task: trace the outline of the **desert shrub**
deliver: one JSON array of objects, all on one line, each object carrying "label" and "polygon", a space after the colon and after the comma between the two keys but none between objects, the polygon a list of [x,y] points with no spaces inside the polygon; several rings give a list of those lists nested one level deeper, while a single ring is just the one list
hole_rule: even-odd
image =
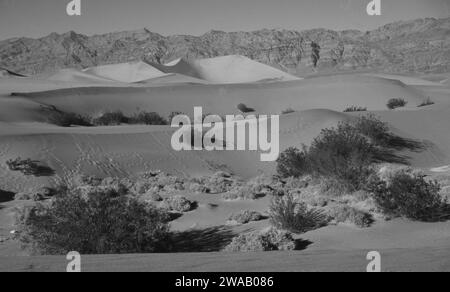
[{"label": "desert shrub", "polygon": [[350,106],[351,107],[347,107],[344,111],[345,112],[363,112],[367,111],[367,108],[366,107]]},{"label": "desert shrub", "polygon": [[258,232],[248,233],[242,234],[234,238],[230,244],[224,248],[224,252],[247,252],[270,251],[288,251],[296,249],[296,243],[291,233],[272,228],[264,232]]},{"label": "desert shrub", "polygon": [[164,199],[161,205],[164,209],[166,209],[170,211],[181,212],[188,212],[194,209],[196,204],[196,203],[191,201],[184,197],[179,195],[178,195],[176,196],[175,196]]},{"label": "desert shrub", "polygon": [[11,171],[19,171],[25,175],[35,175],[39,173],[40,171],[40,167],[37,161],[29,159],[23,159],[20,157],[15,158],[17,159],[11,159],[6,161],[6,164]]},{"label": "desert shrub", "polygon": [[129,122],[129,118],[124,115],[121,111],[115,111],[111,112],[107,112],[98,117],[93,119],[93,124],[96,126],[111,126],[124,124]]},{"label": "desert shrub", "polygon": [[408,104],[407,103],[404,99],[400,98],[392,98],[394,99],[390,99],[387,103],[387,107],[392,110],[398,108],[404,107]]},{"label": "desert shrub", "polygon": [[393,136],[390,132],[388,124],[380,120],[375,116],[371,114],[365,115],[359,117],[354,121],[350,124],[347,124],[348,126],[353,127],[355,131],[368,138],[369,138],[371,143],[378,146],[385,147],[389,147]]},{"label": "desert shrub", "polygon": [[351,189],[357,190],[361,188],[366,181],[368,176],[372,173],[371,165],[375,160],[378,155],[378,149],[370,143],[368,139],[353,128],[344,123],[340,123],[336,129],[327,129],[323,130],[320,136],[313,141],[307,153],[307,164],[312,174],[316,176],[321,176],[341,183]]},{"label": "desert shrub", "polygon": [[433,105],[436,103],[430,99],[432,98],[430,98],[428,96],[427,100],[426,100],[417,106],[420,107],[424,107],[428,106]]},{"label": "desert shrub", "polygon": [[157,113],[155,112],[141,112],[136,114],[129,119],[129,123],[132,124],[157,125],[167,125],[168,121],[166,120]]},{"label": "desert shrub", "polygon": [[309,209],[305,203],[299,203],[295,201],[292,195],[288,194],[282,197],[274,197],[271,203],[269,213],[271,223],[274,227],[296,233],[302,233],[322,227],[328,223],[329,219],[321,210],[315,209]]},{"label": "desert shrub", "polygon": [[267,177],[263,175],[254,178],[245,183],[237,183],[233,184],[231,189],[227,192],[222,195],[222,198],[226,200],[255,200],[269,195],[271,196],[284,194],[281,184],[277,184],[271,177]]},{"label": "desert shrub", "polygon": [[264,216],[260,213],[256,211],[246,210],[244,210],[240,212],[239,213],[230,215],[231,216],[228,218],[228,222],[229,221],[235,222],[241,224],[246,224],[250,222],[263,220]]},{"label": "desert shrub", "polygon": [[236,186],[237,182],[230,174],[222,171],[219,171],[211,176],[207,176],[195,179],[191,182],[197,183],[205,187],[203,192],[207,193],[216,194],[225,193],[232,190]]},{"label": "desert shrub", "polygon": [[282,115],[288,114],[296,112],[295,110],[291,108],[288,108],[282,111]]},{"label": "desert shrub", "polygon": [[249,113],[254,112],[256,111],[252,108],[247,107],[245,104],[241,103],[242,104],[237,105],[237,109],[243,113]]},{"label": "desert shrub", "polygon": [[361,228],[366,228],[371,226],[374,221],[373,216],[368,213],[350,206],[344,205],[338,205],[331,209],[330,216],[334,218],[337,222],[342,223],[348,222],[353,224]]},{"label": "desert shrub", "polygon": [[391,216],[401,216],[409,219],[423,221],[435,221],[444,219],[450,215],[447,202],[443,200],[440,194],[441,186],[435,181],[426,180],[426,176],[419,172],[404,168],[393,172],[386,176],[376,175],[372,175],[367,186],[367,190],[373,194],[376,204],[384,214]]},{"label": "desert shrub", "polygon": [[350,192],[362,189],[373,171],[372,163],[387,162],[395,159],[400,160],[392,151],[401,147],[414,147],[413,142],[407,142],[391,134],[388,125],[372,115],[358,117],[354,121],[342,122],[335,128],[325,129],[314,139],[309,148],[303,146],[302,150],[295,148],[289,148],[281,153],[277,161],[277,173],[283,177],[300,177],[311,174],[315,179],[319,178],[327,184],[335,188],[339,186],[343,188],[342,192]]},{"label": "desert shrub", "polygon": [[42,201],[50,198],[54,196],[58,190],[52,188],[46,187],[41,187],[36,190],[32,191],[26,192],[17,193],[14,198],[16,200],[25,200]]},{"label": "desert shrub", "polygon": [[154,191],[148,191],[148,192],[140,196],[140,200],[147,202],[159,202],[163,201],[163,199],[159,193]]},{"label": "desert shrub", "polygon": [[307,150],[305,149],[302,151],[293,147],[291,147],[286,150],[282,152],[277,160],[277,171],[279,175],[286,178],[289,177],[298,177],[306,175],[311,172],[309,166],[307,158]]},{"label": "desert shrub", "polygon": [[53,110],[55,111],[50,111],[46,113],[46,120],[48,123],[56,125],[61,127],[82,126],[92,126],[92,125],[88,117],[87,117],[74,113],[58,111]]},{"label": "desert shrub", "polygon": [[262,195],[258,195],[253,192],[248,186],[244,185],[245,186],[237,186],[235,187],[231,190],[227,192],[222,194],[222,199],[227,201],[240,200],[255,200],[262,197],[260,196]]},{"label": "desert shrub", "polygon": [[139,202],[135,199],[125,196],[120,196],[117,192],[110,190],[93,193],[86,197],[77,192],[71,191],[56,196],[50,204],[39,204],[35,206],[22,209],[17,216],[17,224],[19,228],[19,238],[24,247],[30,248],[35,252],[43,254],[63,254],[75,250],[83,254],[104,254],[158,252],[163,251],[169,232],[168,223],[168,215],[164,212],[155,208]]}]

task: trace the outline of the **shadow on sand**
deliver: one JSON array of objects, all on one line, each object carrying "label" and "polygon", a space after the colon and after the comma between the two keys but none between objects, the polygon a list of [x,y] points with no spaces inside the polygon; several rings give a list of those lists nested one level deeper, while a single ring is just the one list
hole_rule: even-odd
[{"label": "shadow on sand", "polygon": [[7,191],[0,190],[0,203],[9,202],[9,201],[13,201],[15,196],[15,193],[11,192],[7,192]]},{"label": "shadow on sand", "polygon": [[423,152],[431,146],[426,142],[422,142],[410,139],[405,138],[392,134],[387,134],[383,138],[384,142],[381,148],[375,157],[376,162],[393,163],[408,165],[410,165],[410,156],[400,154],[399,152],[406,151],[417,153]]},{"label": "shadow on sand", "polygon": [[[218,227],[212,227],[204,229],[191,230],[175,233],[172,238],[171,252],[181,253],[208,252],[218,252],[223,250],[226,246],[232,242],[233,238],[239,235],[229,227],[225,226],[220,226]],[[296,246],[295,251],[303,250],[313,243],[312,241],[299,239],[295,241]],[[253,231],[249,229],[243,232]]]}]

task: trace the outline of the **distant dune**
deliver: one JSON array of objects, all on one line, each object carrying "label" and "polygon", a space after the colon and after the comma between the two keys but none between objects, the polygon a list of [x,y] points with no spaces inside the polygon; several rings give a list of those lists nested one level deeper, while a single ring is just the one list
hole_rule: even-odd
[{"label": "distant dune", "polygon": [[48,80],[53,81],[60,81],[74,83],[98,84],[99,83],[110,83],[114,82],[114,80],[87,73],[80,70],[72,69],[63,69],[47,77]]},{"label": "distant dune", "polygon": [[107,65],[89,68],[84,70],[84,72],[90,74],[101,77],[116,81],[130,83],[140,82],[146,80],[166,76],[166,74],[146,63],[142,62],[130,62],[132,63],[127,63]]},{"label": "distant dune", "polygon": [[226,84],[235,83],[246,83],[255,82],[263,80],[286,81],[299,80],[299,78],[272,67],[252,60],[247,57],[236,55],[205,59],[194,60],[189,62],[183,59],[179,59],[164,65],[154,65],[163,72],[170,73],[177,73],[197,78],[203,79],[212,83]]},{"label": "distant dune", "polygon": [[[40,104],[53,105],[61,110],[75,112],[81,114],[93,114],[107,110],[121,110],[126,113],[134,113],[137,107],[142,110],[155,111],[165,116],[174,111],[179,111],[191,114],[194,106],[203,106],[206,113],[227,114],[238,112],[237,105],[243,103],[261,113],[280,113],[289,107],[295,110],[305,110],[323,108],[341,112],[349,106],[357,106],[366,107],[370,110],[386,110],[386,102],[392,98],[404,98],[408,103],[406,109],[417,110],[417,106],[427,98],[422,91],[406,85],[403,82],[368,76],[348,75],[339,75],[286,82],[242,84],[212,85],[193,85],[187,84],[178,86],[150,87],[91,87],[73,88],[39,92],[25,92],[21,93],[19,88],[14,97],[21,97]],[[20,121],[22,117],[16,116],[13,121]]]}]

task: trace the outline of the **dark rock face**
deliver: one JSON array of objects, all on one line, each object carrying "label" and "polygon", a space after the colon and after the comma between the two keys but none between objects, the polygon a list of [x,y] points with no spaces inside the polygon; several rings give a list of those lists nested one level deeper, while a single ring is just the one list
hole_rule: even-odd
[{"label": "dark rock face", "polygon": [[371,32],[363,32],[355,30],[337,31],[318,29],[299,32],[286,30],[263,30],[251,32],[237,32],[229,33],[218,31],[211,31],[199,37],[179,35],[166,37],[152,32],[146,29],[129,32],[112,33],[90,37],[72,32],[61,34],[54,33],[39,39],[19,38],[0,41],[0,66],[21,74],[29,75],[50,72],[65,68],[84,68],[99,65],[141,60],[156,63],[163,63],[179,58],[207,58],[228,55],[243,55],[260,62],[282,69],[291,73],[306,74],[314,72],[330,72],[356,70],[373,70],[394,73],[422,72],[437,73],[450,71],[450,18],[445,19],[423,19],[389,24]]}]

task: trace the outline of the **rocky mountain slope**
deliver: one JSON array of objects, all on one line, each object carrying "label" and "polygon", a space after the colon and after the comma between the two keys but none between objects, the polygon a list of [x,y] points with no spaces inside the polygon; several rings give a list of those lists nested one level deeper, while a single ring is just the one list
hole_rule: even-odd
[{"label": "rocky mountain slope", "polygon": [[0,42],[0,66],[21,74],[33,74],[46,73],[68,67],[81,69],[93,66],[139,60],[156,63],[163,63],[179,58],[207,58],[228,55],[243,55],[257,61],[277,67],[289,72],[304,75],[316,72],[329,72],[359,70],[366,70],[395,73],[441,73],[450,71],[450,18],[444,19],[428,18],[389,24],[373,31],[364,32],[356,30],[338,31],[318,29],[304,31],[274,30],[263,30],[251,32],[233,32],[211,31],[199,37],[183,35],[170,36],[166,37],[145,29],[136,31],[87,36],[71,32],[63,34],[53,33],[40,39],[20,38],[11,39]]}]

